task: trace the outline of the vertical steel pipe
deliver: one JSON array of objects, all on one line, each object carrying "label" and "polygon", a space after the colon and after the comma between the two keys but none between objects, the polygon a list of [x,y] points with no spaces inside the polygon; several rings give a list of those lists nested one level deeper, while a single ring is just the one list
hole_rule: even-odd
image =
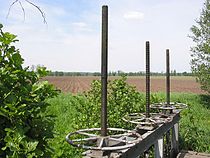
[{"label": "vertical steel pipe", "polygon": [[166,98],[167,106],[170,106],[170,62],[169,53],[169,49],[167,49],[166,52]]},{"label": "vertical steel pipe", "polygon": [[108,6],[102,6],[102,32],[101,49],[102,56],[101,61],[101,82],[102,86],[101,87],[101,136],[106,136],[107,134],[107,81],[108,57]]},{"label": "vertical steel pipe", "polygon": [[[169,49],[166,49],[166,100],[167,106],[170,106],[170,62],[169,53]],[[166,131],[166,157],[171,157],[170,154],[170,145],[171,144],[170,140],[171,142],[170,137],[170,129],[167,133]],[[171,113],[174,111],[170,110],[170,114]]]},{"label": "vertical steel pipe", "polygon": [[149,41],[146,41],[146,116],[147,118],[150,117],[150,45]]}]

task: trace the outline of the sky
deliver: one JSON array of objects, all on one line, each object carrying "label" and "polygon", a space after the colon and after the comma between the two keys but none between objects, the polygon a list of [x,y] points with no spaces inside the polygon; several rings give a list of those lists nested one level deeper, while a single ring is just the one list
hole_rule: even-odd
[{"label": "sky", "polygon": [[18,36],[19,42],[15,44],[20,50],[21,54],[25,60],[24,63],[25,66],[37,65],[44,65],[50,70],[54,71],[83,72],[99,72],[101,68],[101,9],[102,5],[108,5],[109,9],[109,26],[108,71],[116,71],[120,70],[126,72],[136,72],[145,70],[145,42],[150,40],[151,60],[151,72],[165,72],[165,54],[166,49],[170,49],[170,54],[171,70],[175,70],[178,72],[190,71],[190,47],[194,45],[193,41],[188,36],[191,34],[190,27],[195,24],[195,20],[199,18],[200,13],[203,6],[204,0],[111,0],[32,0],[31,1],[40,7],[45,12],[47,24],[44,24],[41,15],[37,9],[23,0],[20,0],[25,11],[25,18],[19,2],[12,6],[8,18],[7,16],[9,8],[13,0],[0,0],[0,21],[4,26],[3,30],[14,34]]}]

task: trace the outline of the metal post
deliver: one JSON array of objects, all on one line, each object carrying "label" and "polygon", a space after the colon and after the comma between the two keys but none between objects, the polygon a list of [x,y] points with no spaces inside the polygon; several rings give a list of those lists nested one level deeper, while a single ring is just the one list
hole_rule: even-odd
[{"label": "metal post", "polygon": [[164,147],[163,146],[164,142],[163,135],[161,138],[157,139],[157,140],[154,145],[155,149],[155,153],[154,157],[157,158],[163,158],[164,154],[163,155],[164,151]]},{"label": "metal post", "polygon": [[171,105],[170,104],[170,64],[169,53],[169,49],[167,49],[166,52],[166,98],[167,106]]},{"label": "metal post", "polygon": [[149,41],[146,41],[146,116],[147,118],[150,117],[150,45]]},{"label": "metal post", "polygon": [[172,158],[177,157],[177,156],[179,152],[179,138],[178,140],[179,136],[179,125],[177,122],[172,128],[172,139],[171,146],[172,150],[171,153],[172,151],[171,156]]},{"label": "metal post", "polygon": [[101,101],[101,136],[106,136],[107,134],[107,73],[108,65],[107,67],[108,59],[108,6],[102,6],[102,46],[101,50],[102,54],[101,65],[101,85],[102,83],[101,90],[101,96],[102,94]]}]

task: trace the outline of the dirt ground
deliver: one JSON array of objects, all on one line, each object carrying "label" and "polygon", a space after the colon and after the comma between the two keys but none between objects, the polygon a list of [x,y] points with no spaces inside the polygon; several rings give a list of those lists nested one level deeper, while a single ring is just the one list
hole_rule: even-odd
[{"label": "dirt ground", "polygon": [[[74,77],[69,76],[66,76],[62,77],[47,77],[43,80],[47,80],[54,85],[63,92],[81,93],[82,92],[89,90],[91,82],[95,79],[100,79],[100,77],[86,76],[72,76]],[[192,93],[203,94],[204,92],[200,89],[200,85],[196,81],[194,77],[175,76],[174,78],[172,75],[171,80],[171,92],[181,92]],[[166,87],[165,86],[165,77],[157,77],[153,76],[152,78],[151,76],[151,91],[154,92],[165,92]],[[135,86],[136,87],[138,91],[145,92],[145,77],[141,76],[142,77],[128,77],[127,82],[131,85]],[[116,77],[110,77],[111,80],[116,79]]]}]

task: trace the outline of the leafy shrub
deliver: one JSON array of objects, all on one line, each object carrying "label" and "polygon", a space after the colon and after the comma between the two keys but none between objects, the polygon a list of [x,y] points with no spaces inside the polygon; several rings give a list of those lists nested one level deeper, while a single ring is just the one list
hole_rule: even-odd
[{"label": "leafy shrub", "polygon": [[45,100],[54,96],[58,93],[53,87],[45,81],[43,82],[39,82],[40,77],[42,77],[47,74],[46,68],[42,67],[38,67],[36,72],[32,71],[29,71],[29,68],[23,68],[22,64],[24,60],[21,56],[19,50],[15,48],[12,44],[17,41],[16,36],[7,32],[3,32],[3,27],[0,23],[0,125],[0,157],[9,157],[13,158],[22,157],[20,158],[28,157],[26,158],[35,157],[50,157],[51,150],[48,145],[47,140],[53,137],[52,128],[53,130],[53,121],[51,116],[47,116],[44,114],[48,105]]},{"label": "leafy shrub", "polygon": [[[110,127],[121,128],[131,128],[130,124],[126,123],[122,120],[122,117],[126,115],[126,114],[138,112],[144,112],[145,110],[145,95],[137,91],[135,87],[129,85],[126,81],[127,78],[125,76],[121,76],[121,78],[113,80],[108,82],[108,93],[107,97],[108,103],[107,107],[108,115],[108,126]],[[78,98],[78,103],[80,104],[75,107],[77,111],[77,116],[75,119],[75,129],[95,127],[100,127],[101,101],[101,82],[98,80],[94,80],[91,85],[91,89],[87,92],[85,94],[85,100],[80,98]],[[151,95],[151,102],[161,101],[160,100],[160,98],[155,95]]]}]

